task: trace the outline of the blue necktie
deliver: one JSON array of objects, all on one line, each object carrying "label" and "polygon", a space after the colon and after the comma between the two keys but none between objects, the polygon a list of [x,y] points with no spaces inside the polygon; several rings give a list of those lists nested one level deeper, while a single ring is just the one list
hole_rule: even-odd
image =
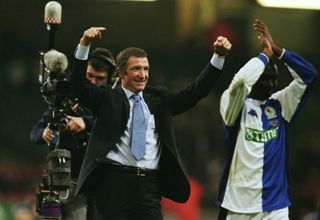
[{"label": "blue necktie", "polygon": [[135,94],[130,97],[134,99],[133,111],[132,115],[131,136],[131,149],[133,154],[137,161],[138,160],[139,160],[144,156],[146,148],[146,134],[145,119],[143,110],[141,102],[141,98],[139,95]]}]

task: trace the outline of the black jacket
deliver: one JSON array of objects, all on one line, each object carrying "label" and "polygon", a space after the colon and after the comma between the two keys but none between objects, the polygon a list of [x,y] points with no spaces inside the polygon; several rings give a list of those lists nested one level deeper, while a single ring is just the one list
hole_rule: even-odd
[{"label": "black jacket", "polygon": [[[209,63],[193,83],[183,89],[173,93],[164,87],[147,87],[143,92],[144,99],[155,119],[156,131],[159,135],[162,151],[160,159],[160,176],[162,195],[175,201],[180,202],[184,202],[188,200],[190,192],[190,186],[185,172],[182,167],[181,161],[176,144],[173,125],[173,116],[184,112],[192,107],[204,97],[208,95],[214,83],[222,72]],[[91,190],[95,188],[96,180],[94,180],[94,174],[100,164],[104,159],[108,152],[112,150],[123,134],[129,117],[129,102],[121,86],[115,89],[108,88],[103,90],[90,84],[85,78],[85,73],[87,62],[75,59],[72,72],[71,79],[72,84],[75,94],[83,104],[91,110],[96,117],[86,153],[78,181],[77,192],[81,190]]]}]

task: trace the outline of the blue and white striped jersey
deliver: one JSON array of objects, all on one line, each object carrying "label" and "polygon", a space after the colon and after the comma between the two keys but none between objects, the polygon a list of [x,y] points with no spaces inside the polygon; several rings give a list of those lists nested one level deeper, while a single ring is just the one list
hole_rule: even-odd
[{"label": "blue and white striped jersey", "polygon": [[287,66],[294,80],[285,88],[273,94],[267,100],[261,101],[247,97],[255,83],[263,72],[268,60],[266,56],[262,54],[248,61],[239,71],[234,77],[228,89],[225,90],[221,98],[220,111],[225,127],[226,138],[230,148],[229,154],[220,186],[219,202],[222,207],[237,213],[253,213],[281,209],[290,205],[290,201],[288,196],[287,159],[287,153],[286,128],[300,109],[317,73],[313,66],[294,52],[284,51],[282,59]]}]

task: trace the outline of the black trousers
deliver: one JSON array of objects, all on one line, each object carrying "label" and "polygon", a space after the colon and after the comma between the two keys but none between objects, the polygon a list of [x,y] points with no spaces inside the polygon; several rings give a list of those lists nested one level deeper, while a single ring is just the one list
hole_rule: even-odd
[{"label": "black trousers", "polygon": [[159,176],[156,171],[151,171],[139,170],[136,168],[113,165],[101,165],[99,174],[100,176],[97,180],[99,183],[95,195],[95,199],[94,220],[163,220],[160,203],[161,197]]}]

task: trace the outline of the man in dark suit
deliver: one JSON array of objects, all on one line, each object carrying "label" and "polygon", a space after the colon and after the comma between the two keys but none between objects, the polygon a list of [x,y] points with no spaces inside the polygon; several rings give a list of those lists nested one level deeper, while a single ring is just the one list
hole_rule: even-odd
[{"label": "man in dark suit", "polygon": [[[121,80],[121,85],[115,89],[107,88],[103,90],[93,86],[85,80],[85,71],[87,55],[92,42],[100,38],[105,28],[96,27],[85,30],[75,53],[75,64],[72,72],[71,79],[74,91],[81,101],[92,111],[96,118],[78,182],[77,192],[81,190],[86,193],[95,195],[97,214],[95,219],[124,219],[137,220],[148,219],[153,220],[162,219],[160,203],[161,196],[180,202],[187,202],[190,192],[190,187],[177,150],[172,120],[175,115],[185,112],[209,94],[211,88],[221,74],[225,55],[231,50],[231,43],[224,37],[218,37],[214,44],[215,52],[210,62],[192,84],[183,89],[173,92],[164,87],[156,87],[146,86],[149,75],[149,65],[146,52],[139,48],[127,48],[119,53],[116,60],[117,66],[116,70]],[[141,125],[136,128],[137,118],[141,119]],[[136,137],[136,133],[143,133],[142,137]],[[138,112],[143,116],[138,116]]]}]

